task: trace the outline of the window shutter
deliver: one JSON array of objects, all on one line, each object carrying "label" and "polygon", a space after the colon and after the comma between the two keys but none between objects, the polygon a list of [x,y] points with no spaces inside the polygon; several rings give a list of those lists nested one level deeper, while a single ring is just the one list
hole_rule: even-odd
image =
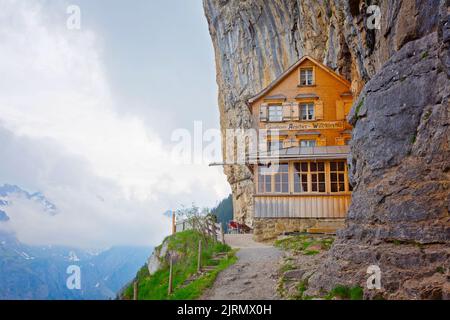
[{"label": "window shutter", "polygon": [[337,137],[335,138],[336,144],[336,145],[341,146],[345,145],[345,139],[342,137]]},{"label": "window shutter", "polygon": [[316,85],[316,68],[314,65],[312,68],[312,84],[315,85]]},{"label": "window shutter", "polygon": [[317,146],[326,146],[327,144],[326,137],[324,136],[320,136],[317,140]]},{"label": "window shutter", "polygon": [[346,119],[350,111],[352,106],[352,102],[345,102],[344,105],[344,120]]},{"label": "window shutter", "polygon": [[286,121],[291,120],[291,103],[283,103],[282,108],[283,117],[283,121]]},{"label": "window shutter", "polygon": [[264,121],[264,122],[268,120],[268,104],[262,104],[260,107],[260,121]]},{"label": "window shutter", "polygon": [[300,116],[299,103],[292,103],[291,110],[291,119],[294,120],[299,120],[300,118]]},{"label": "window shutter", "polygon": [[323,101],[319,100],[318,99],[315,103],[315,119],[318,120],[323,120],[324,118],[324,114]]},{"label": "window shutter", "polygon": [[344,102],[341,100],[337,100],[336,103],[336,120],[343,120],[345,119],[345,115]]}]

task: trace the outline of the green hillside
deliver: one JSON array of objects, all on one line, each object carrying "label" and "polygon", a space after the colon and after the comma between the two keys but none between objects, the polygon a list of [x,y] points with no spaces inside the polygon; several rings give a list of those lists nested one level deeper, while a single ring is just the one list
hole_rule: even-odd
[{"label": "green hillside", "polygon": [[[188,230],[189,231],[180,232],[166,238],[160,246],[155,249],[156,254],[161,253],[164,245],[167,249],[167,253],[159,257],[160,267],[152,276],[149,273],[147,264],[139,271],[134,281],[138,280],[138,300],[166,300],[197,299],[206,289],[212,285],[218,273],[225,269],[236,261],[236,257],[230,247],[205,236],[196,231]],[[197,275],[198,244],[201,239],[203,248],[201,258],[202,266],[215,266],[210,270]],[[169,262],[168,257],[170,253],[174,257],[173,272],[173,293],[168,296],[169,276]],[[122,299],[133,299],[133,282],[122,293]]]}]

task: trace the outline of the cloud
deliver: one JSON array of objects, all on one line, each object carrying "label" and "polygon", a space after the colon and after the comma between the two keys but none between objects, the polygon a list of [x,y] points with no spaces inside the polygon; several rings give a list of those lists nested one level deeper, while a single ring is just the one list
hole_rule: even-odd
[{"label": "cloud", "polygon": [[20,199],[16,199],[15,204],[7,213],[11,218],[10,224],[21,240],[31,243],[66,244],[82,246],[101,246],[115,244],[154,244],[170,230],[167,219],[162,214],[165,210],[193,202],[202,205],[212,205],[230,191],[220,168],[209,168],[205,165],[181,165],[172,160],[170,146],[164,144],[156,132],[144,124],[136,114],[117,114],[114,94],[110,89],[102,56],[101,37],[92,30],[83,28],[79,31],[68,30],[62,17],[66,11],[55,12],[62,7],[42,7],[41,2],[0,0],[0,53],[0,143],[2,162],[0,170],[0,182],[14,183],[44,193],[58,208],[60,213],[53,217],[43,215],[38,208]]}]

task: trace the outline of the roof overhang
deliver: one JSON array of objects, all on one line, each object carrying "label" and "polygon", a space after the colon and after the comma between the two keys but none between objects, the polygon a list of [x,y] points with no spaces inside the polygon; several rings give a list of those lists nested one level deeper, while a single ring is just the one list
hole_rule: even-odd
[{"label": "roof overhang", "polygon": [[345,145],[346,146],[331,146],[309,147],[295,147],[285,148],[271,152],[261,152],[258,154],[249,155],[248,159],[249,163],[265,162],[269,161],[298,160],[305,160],[346,159],[348,155],[350,150],[349,146]]},{"label": "roof overhang", "polygon": [[278,95],[268,96],[263,99],[266,101],[284,101],[288,98],[285,95],[279,94]]},{"label": "roof overhang", "polygon": [[299,95],[295,96],[295,99],[317,99],[320,97],[317,94],[313,93],[307,93],[305,94],[297,94]]},{"label": "roof overhang", "polygon": [[309,56],[305,55],[295,63],[286,70],[265,88],[257,94],[246,101],[248,106],[249,106],[257,100],[264,96],[266,94],[291,73],[295,69],[302,64],[305,60],[309,60],[319,67],[321,68],[343,83],[350,88],[350,82],[343,77],[336,73],[335,71]]}]

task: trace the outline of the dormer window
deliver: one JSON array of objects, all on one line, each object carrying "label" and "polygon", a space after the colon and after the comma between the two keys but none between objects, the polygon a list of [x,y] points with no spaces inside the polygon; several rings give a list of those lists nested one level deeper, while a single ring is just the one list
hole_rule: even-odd
[{"label": "dormer window", "polygon": [[314,110],[314,103],[302,103],[304,104],[300,104],[301,116],[301,120],[313,120],[315,119]]},{"label": "dormer window", "polygon": [[303,86],[310,86],[314,84],[314,81],[313,68],[301,68],[300,71],[300,85]]},{"label": "dormer window", "polygon": [[268,111],[268,118],[269,122],[281,122],[283,118],[283,113],[282,106],[278,105],[273,105],[275,106],[269,106]]}]

